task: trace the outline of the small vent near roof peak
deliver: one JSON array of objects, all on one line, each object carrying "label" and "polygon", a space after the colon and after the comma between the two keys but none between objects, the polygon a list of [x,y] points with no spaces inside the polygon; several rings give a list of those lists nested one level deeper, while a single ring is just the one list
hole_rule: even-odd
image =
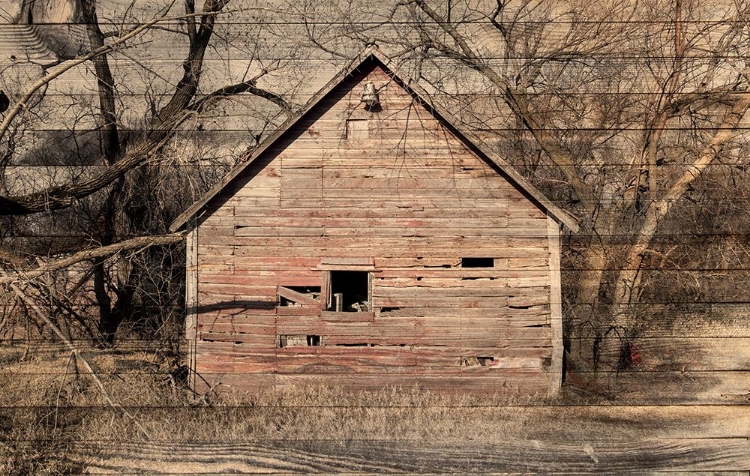
[{"label": "small vent near roof peak", "polygon": [[364,91],[362,95],[361,102],[365,103],[365,109],[373,109],[379,107],[379,96],[374,84],[369,82],[364,85]]}]

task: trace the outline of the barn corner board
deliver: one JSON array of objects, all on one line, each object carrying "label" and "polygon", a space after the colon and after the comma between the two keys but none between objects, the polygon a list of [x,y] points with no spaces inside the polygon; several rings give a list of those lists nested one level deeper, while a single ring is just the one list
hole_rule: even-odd
[{"label": "barn corner board", "polygon": [[198,391],[211,387],[251,392],[294,385],[318,384],[360,388],[418,385],[437,390],[554,394],[560,386],[562,373],[562,332],[559,237],[561,224],[576,230],[576,220],[553,204],[490,149],[450,122],[449,115],[428,103],[425,93],[401,76],[376,49],[370,49],[335,77],[301,112],[265,141],[252,155],[177,219],[171,229],[188,228],[186,332],[192,383]]}]

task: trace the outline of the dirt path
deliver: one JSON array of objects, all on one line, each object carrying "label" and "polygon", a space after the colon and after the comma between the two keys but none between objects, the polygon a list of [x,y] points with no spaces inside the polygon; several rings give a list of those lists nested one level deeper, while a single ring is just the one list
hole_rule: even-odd
[{"label": "dirt path", "polygon": [[[86,460],[86,468],[93,474],[193,474],[318,472],[335,473],[445,472],[450,473],[538,472],[587,473],[644,471],[659,472],[720,471],[724,474],[746,474],[750,469],[750,406],[600,406],[517,407],[528,423],[523,435],[498,435],[494,442],[450,439],[423,441],[413,439],[403,440],[396,435],[391,439],[337,441],[323,438],[311,440],[277,440],[252,443],[182,442],[127,443],[104,446],[83,445],[79,456]],[[486,408],[477,408],[472,411],[492,411]]]}]

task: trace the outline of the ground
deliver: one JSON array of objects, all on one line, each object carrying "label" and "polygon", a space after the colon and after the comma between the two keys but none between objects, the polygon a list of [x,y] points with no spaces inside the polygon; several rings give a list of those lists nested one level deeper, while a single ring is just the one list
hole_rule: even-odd
[{"label": "ground", "polygon": [[135,342],[106,351],[91,349],[89,354],[113,399],[124,406],[121,410],[106,405],[96,384],[82,372],[75,378],[69,363],[69,353],[57,344],[13,345],[1,345],[0,472],[11,474],[195,474],[320,472],[327,473],[441,472],[456,473],[505,472],[699,472],[714,471],[744,473],[750,470],[750,407],[746,404],[623,404],[611,395],[597,396],[566,384],[559,398],[494,395],[434,395],[418,388],[386,389],[380,392],[352,394],[329,388],[290,389],[284,393],[255,397],[229,396],[200,399],[190,395],[167,373],[170,356]]}]

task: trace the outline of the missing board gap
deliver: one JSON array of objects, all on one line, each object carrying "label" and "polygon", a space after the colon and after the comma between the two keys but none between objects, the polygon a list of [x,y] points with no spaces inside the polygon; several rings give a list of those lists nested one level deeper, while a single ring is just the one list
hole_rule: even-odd
[{"label": "missing board gap", "polygon": [[279,335],[278,346],[279,348],[296,347],[303,347],[322,346],[322,339],[320,335],[306,335]]},{"label": "missing board gap", "polygon": [[478,366],[485,367],[490,366],[495,361],[495,357],[491,356],[473,356],[471,357],[461,358],[461,366],[472,367]]},{"label": "missing board gap", "polygon": [[461,257],[461,268],[494,268],[494,258],[488,257]]}]

